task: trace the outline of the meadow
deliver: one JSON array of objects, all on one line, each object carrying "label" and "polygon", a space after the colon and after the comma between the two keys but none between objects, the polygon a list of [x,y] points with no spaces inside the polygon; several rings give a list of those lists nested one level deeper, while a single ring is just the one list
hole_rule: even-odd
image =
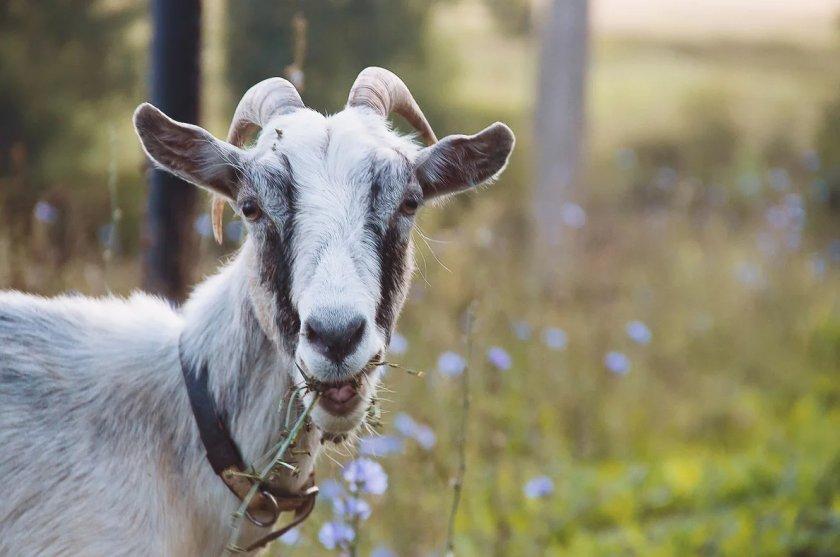
[{"label": "meadow", "polygon": [[[434,70],[448,76],[439,112],[448,114],[441,135],[507,119],[518,134],[518,149],[507,173],[494,187],[423,214],[416,237],[417,274],[389,360],[424,373],[421,377],[391,368],[371,426],[348,444],[329,449],[318,473],[325,493],[312,519],[275,549],[278,555],[328,555],[335,534],[324,526],[348,511],[344,464],[360,455],[382,464],[388,486],[363,497],[369,507],[352,520],[358,555],[443,555],[461,447],[465,447],[465,473],[453,539],[457,555],[838,555],[840,548],[840,235],[837,207],[831,208],[817,139],[827,105],[837,97],[840,45],[836,40],[810,41],[802,37],[675,37],[596,33],[592,49],[587,184],[563,213],[570,241],[566,253],[550,254],[551,281],[534,270],[546,254],[531,254],[528,227],[532,108],[537,67],[535,38],[499,35],[484,10],[469,2],[439,8],[429,24],[430,56],[443,60]],[[92,223],[77,238],[101,236],[102,244],[72,249],[73,257],[64,261],[53,242],[49,205],[42,205],[26,245],[0,239],[0,284],[40,292],[128,293],[140,283],[130,220],[142,212],[143,190],[124,183],[141,180],[139,154],[124,106],[112,105],[107,113],[112,123],[84,164],[94,177],[84,188],[90,213],[119,214],[119,218]],[[196,278],[212,271],[234,246],[215,247],[203,214],[195,222],[201,238]],[[466,435],[461,437],[465,377],[470,391]],[[121,256],[111,241],[108,226],[123,226]],[[214,111],[212,130],[221,135],[225,117]]]}]

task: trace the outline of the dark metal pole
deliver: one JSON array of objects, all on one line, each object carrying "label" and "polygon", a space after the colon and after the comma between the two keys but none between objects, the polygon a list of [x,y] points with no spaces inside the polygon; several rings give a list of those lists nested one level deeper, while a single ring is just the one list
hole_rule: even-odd
[{"label": "dark metal pole", "polygon": [[[201,0],[151,0],[151,15],[154,28],[151,55],[151,102],[175,120],[197,124],[199,115]],[[186,296],[196,239],[193,232],[194,210],[197,191],[195,187],[161,170],[151,170],[144,242],[144,286],[148,291],[160,294],[173,301],[182,301]]]}]

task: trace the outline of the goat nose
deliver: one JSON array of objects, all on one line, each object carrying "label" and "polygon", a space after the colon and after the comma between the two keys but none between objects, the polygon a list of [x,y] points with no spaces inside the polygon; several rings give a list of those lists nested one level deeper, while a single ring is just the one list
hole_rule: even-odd
[{"label": "goat nose", "polygon": [[336,363],[341,363],[349,354],[353,353],[360,343],[364,334],[366,326],[366,321],[364,317],[358,314],[347,317],[340,317],[334,314],[327,316],[312,316],[307,319],[305,325],[305,335],[310,345],[321,354]]}]

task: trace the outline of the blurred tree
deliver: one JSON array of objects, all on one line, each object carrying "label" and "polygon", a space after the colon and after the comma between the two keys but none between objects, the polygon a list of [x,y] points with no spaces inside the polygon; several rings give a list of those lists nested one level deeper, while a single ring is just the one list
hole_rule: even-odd
[{"label": "blurred tree", "polygon": [[533,202],[537,241],[539,248],[559,247],[562,239],[561,212],[564,203],[580,192],[573,192],[579,181],[584,138],[586,81],[588,53],[588,0],[553,0],[543,32],[535,123],[537,154],[537,179]]},{"label": "blurred tree", "polygon": [[[423,40],[430,9],[435,0],[410,0],[399,2],[383,0],[248,0],[229,3],[227,65],[232,94],[235,102],[254,83],[271,76],[286,76],[283,70],[294,61],[294,42],[293,21],[296,13],[302,13],[307,21],[306,41],[307,49],[304,70],[305,80],[302,95],[306,104],[317,110],[335,111],[343,106],[352,83],[360,70],[367,66],[378,65],[397,71],[402,67],[415,69],[425,67]],[[409,83],[414,94],[422,99],[424,89],[420,84]]]},{"label": "blurred tree", "polygon": [[[195,240],[193,229],[196,188],[167,172],[153,168],[151,174],[146,227],[144,235],[144,287],[151,292],[159,293],[172,300],[182,301],[186,296],[194,250],[188,249]],[[152,102],[174,120],[198,124],[200,67],[201,0],[151,0],[154,34],[152,44]]]},{"label": "blurred tree", "polygon": [[142,13],[134,3],[88,0],[63,0],[51,2],[47,10],[22,0],[2,0],[0,4],[0,142],[0,177],[4,226],[13,238],[21,237],[29,229],[31,209],[51,179],[63,178],[78,165],[61,163],[77,161],[86,148],[91,137],[79,122],[79,114],[115,91],[129,89],[136,81],[133,52],[125,39],[126,28]]},{"label": "blurred tree", "polygon": [[493,16],[499,28],[504,32],[513,35],[526,35],[531,31],[533,26],[532,15],[532,2],[529,0],[483,0]]}]

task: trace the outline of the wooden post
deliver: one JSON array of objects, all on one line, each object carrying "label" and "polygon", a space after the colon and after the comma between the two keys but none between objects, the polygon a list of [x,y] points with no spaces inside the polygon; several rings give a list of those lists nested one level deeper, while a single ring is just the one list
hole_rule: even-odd
[{"label": "wooden post", "polygon": [[[175,120],[197,124],[199,114],[201,11],[201,0],[151,0],[151,15],[154,28],[151,55],[151,102]],[[144,288],[177,302],[185,299],[189,282],[190,270],[194,263],[192,247],[196,240],[193,230],[194,210],[197,193],[197,188],[161,170],[151,170],[147,212],[144,234]]]}]

